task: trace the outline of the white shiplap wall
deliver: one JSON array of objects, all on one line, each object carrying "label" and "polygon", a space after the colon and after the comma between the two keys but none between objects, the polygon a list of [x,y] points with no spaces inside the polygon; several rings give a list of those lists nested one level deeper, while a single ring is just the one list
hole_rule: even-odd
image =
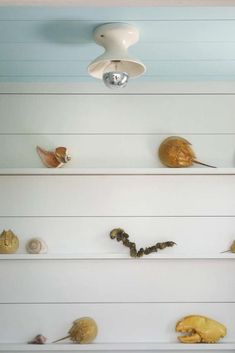
[{"label": "white shiplap wall", "polygon": [[[88,260],[2,260],[0,274],[0,342],[25,342],[40,331],[51,341],[65,334],[73,320],[84,315],[90,315],[97,320],[99,327],[97,342],[177,342],[174,327],[177,320],[188,314],[204,314],[223,322],[228,328],[228,334],[223,342],[235,342],[235,307],[234,302],[235,288],[233,278],[234,264],[233,255],[219,259],[220,251],[227,249],[235,234],[235,177],[231,175],[187,175],[83,176],[76,175],[38,176],[0,176],[0,228],[12,228],[21,240],[20,252],[25,253],[25,243],[30,237],[37,236],[45,238],[51,254],[87,254]],[[37,144],[49,149],[61,145],[69,146],[73,161],[65,168],[91,168],[160,167],[156,152],[158,145],[165,136],[178,134],[190,140],[199,159],[221,167],[234,167],[235,103],[233,94],[178,94],[135,94],[121,95],[99,94],[27,94],[1,94],[0,99],[0,151],[0,161],[2,168],[37,168],[42,166],[34,150]],[[108,234],[111,229],[119,226],[124,228],[139,245],[147,245],[158,241],[173,240],[179,245],[163,252],[169,259],[157,254],[149,260],[117,259],[91,259],[97,255],[120,254],[128,252],[121,245],[109,239]]]}]

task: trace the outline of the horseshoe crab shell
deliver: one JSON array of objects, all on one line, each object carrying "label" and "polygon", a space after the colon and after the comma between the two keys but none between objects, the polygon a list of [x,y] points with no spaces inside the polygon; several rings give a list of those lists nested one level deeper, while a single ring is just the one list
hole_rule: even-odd
[{"label": "horseshoe crab shell", "polygon": [[191,143],[185,139],[181,137],[177,136],[171,136],[167,138],[160,144],[158,152],[159,158],[163,165],[173,168],[177,168],[188,167],[192,166],[194,163],[212,168],[216,167],[201,162],[197,160],[193,150],[191,147]]},{"label": "horseshoe crab shell", "polygon": [[3,230],[3,231],[0,236],[0,253],[3,254],[8,254],[15,253],[19,247],[19,240],[17,236],[10,230]]},{"label": "horseshoe crab shell", "polygon": [[54,343],[61,341],[65,339],[69,338],[74,342],[82,344],[86,344],[90,343],[96,338],[98,330],[97,324],[96,324],[95,320],[89,317],[83,317],[74,321],[72,326],[69,331],[67,336],[53,342]]},{"label": "horseshoe crab shell", "polygon": [[172,136],[167,138],[163,141],[159,147],[159,157],[161,161],[165,166],[170,167],[188,167],[192,165],[195,158],[195,155],[191,147],[191,146],[190,142],[185,139],[178,136]]},{"label": "horseshoe crab shell", "polygon": [[224,253],[228,252],[235,253],[235,240],[234,240],[231,245],[229,249],[225,251],[221,252]]},{"label": "horseshoe crab shell", "polygon": [[33,254],[47,253],[47,246],[45,242],[42,239],[38,238],[33,238],[29,240],[26,245],[26,249],[28,253]]}]

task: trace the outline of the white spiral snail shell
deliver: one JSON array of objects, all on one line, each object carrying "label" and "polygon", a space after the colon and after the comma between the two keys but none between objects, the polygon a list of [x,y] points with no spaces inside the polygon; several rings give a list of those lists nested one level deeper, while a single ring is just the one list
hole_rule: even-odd
[{"label": "white spiral snail shell", "polygon": [[28,253],[35,254],[47,253],[47,246],[45,242],[42,239],[38,238],[33,238],[29,240],[26,245],[26,249]]}]

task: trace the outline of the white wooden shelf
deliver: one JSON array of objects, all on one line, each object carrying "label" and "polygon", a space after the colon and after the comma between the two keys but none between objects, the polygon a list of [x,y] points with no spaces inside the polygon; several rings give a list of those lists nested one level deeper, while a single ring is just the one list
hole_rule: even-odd
[{"label": "white wooden shelf", "polygon": [[4,168],[0,169],[0,176],[9,175],[49,175],[101,175],[235,175],[235,168],[209,168],[205,167],[195,168],[194,167],[188,168],[130,168],[68,168],[65,167],[63,168]]},{"label": "white wooden shelf", "polygon": [[230,253],[222,254],[171,254],[173,255],[167,254],[152,254],[144,256],[140,258],[133,258],[128,254],[110,253],[104,254],[106,253],[91,253],[87,254],[83,253],[75,254],[63,253],[59,254],[59,253],[55,254],[51,253],[52,254],[27,254],[18,253],[14,254],[0,254],[0,260],[93,260],[97,259],[104,260],[108,260],[125,259],[134,261],[159,260],[164,260],[168,259],[172,260],[177,259],[182,260],[186,259],[188,260],[193,259],[191,260],[199,259],[197,260],[203,259],[207,260],[208,259],[235,259],[235,254]]},{"label": "white wooden shelf", "polygon": [[193,344],[171,343],[113,343],[81,344],[83,345],[70,343],[68,344],[46,344],[42,345],[24,344],[0,344],[0,351],[5,352],[24,351],[54,351],[58,352],[67,351],[221,351],[219,352],[226,351],[235,350],[235,343],[200,344]]}]

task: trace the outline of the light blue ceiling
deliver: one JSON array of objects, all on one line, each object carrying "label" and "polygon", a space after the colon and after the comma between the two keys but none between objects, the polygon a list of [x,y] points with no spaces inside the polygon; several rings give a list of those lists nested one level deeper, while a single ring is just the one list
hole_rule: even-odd
[{"label": "light blue ceiling", "polygon": [[130,53],[142,60],[147,67],[147,72],[140,80],[148,81],[217,80],[235,80],[235,7],[203,8],[188,7],[140,8],[129,7],[125,8],[63,7],[14,7],[0,7],[0,82],[60,82],[65,83],[74,82],[96,82],[87,73],[87,65],[97,56],[103,52],[102,48],[93,43],[92,32],[97,25],[108,22],[125,22],[134,24],[140,31],[141,37],[139,42],[130,49]]}]

